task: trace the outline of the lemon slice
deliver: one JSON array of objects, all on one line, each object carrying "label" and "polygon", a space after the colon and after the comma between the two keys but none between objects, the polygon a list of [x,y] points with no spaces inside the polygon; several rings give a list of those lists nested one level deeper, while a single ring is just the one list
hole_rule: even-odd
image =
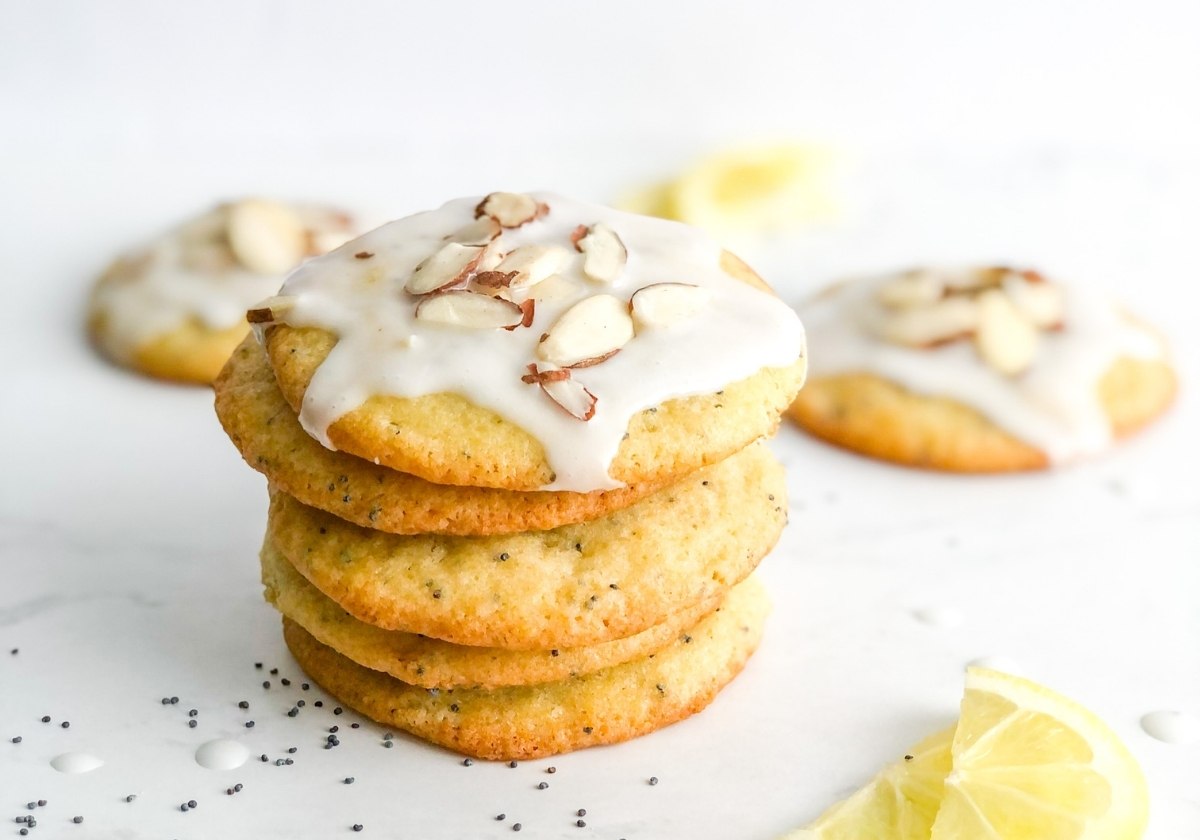
[{"label": "lemon slice", "polygon": [[1033,682],[996,671],[969,668],[960,719],[952,747],[953,768],[945,783],[945,795],[932,830],[932,840],[973,837],[1001,840],[1132,840],[1142,836],[1148,817],[1148,792],[1140,767],[1119,739],[1099,718],[1077,704]]},{"label": "lemon slice", "polygon": [[833,806],[807,828],[790,832],[783,840],[903,840],[928,840],[942,797],[943,783],[951,768],[951,745],[955,730],[953,726],[915,745],[901,760],[890,765],[866,786],[847,799]]},{"label": "lemon slice", "polygon": [[829,219],[837,214],[830,181],[833,169],[833,155],[828,149],[805,145],[782,145],[732,151],[703,160],[673,183],[668,204],[676,219],[713,230],[728,231],[768,231],[784,229],[809,222]]},{"label": "lemon slice", "polygon": [[1030,681],[988,669],[969,668],[958,726],[925,740],[910,752],[911,758],[888,767],[867,786],[823,814],[814,824],[785,836],[784,840],[1097,840],[1136,840],[1143,835],[1148,816],[1148,793],[1141,769],[1118,738],[1099,718],[1076,703]]}]

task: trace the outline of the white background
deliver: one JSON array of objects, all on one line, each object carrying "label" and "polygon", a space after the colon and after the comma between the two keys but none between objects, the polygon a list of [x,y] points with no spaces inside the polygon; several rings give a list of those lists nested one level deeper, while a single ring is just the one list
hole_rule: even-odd
[{"label": "white background", "polygon": [[[1165,840],[1200,835],[1199,746],[1163,746],[1139,732],[1138,716],[1157,707],[1200,713],[1200,493],[1197,489],[1197,233],[1200,222],[1200,6],[1187,2],[456,3],[0,2],[0,448],[5,469],[0,504],[0,817],[8,825],[29,798],[51,799],[38,828],[48,837],[331,837],[362,821],[375,836],[508,837],[489,817],[499,809],[523,813],[527,837],[766,838],[805,821],[953,714],[964,662],[978,655],[1009,655],[1029,674],[1083,700],[1110,721],[1145,766],[1155,802],[1152,835]],[[560,758],[550,792],[534,791],[542,767],[462,769],[453,757],[406,742],[384,752],[371,725],[333,754],[318,751],[328,720],[283,718],[291,698],[262,694],[252,660],[289,666],[271,611],[259,602],[254,559],[266,494],[217,429],[206,392],[144,382],[95,360],[80,335],[81,304],[91,279],[118,250],[219,199],[253,193],[343,201],[380,220],[489,189],[550,188],[603,202],[715,149],[773,138],[828,141],[848,160],[841,221],[739,248],[792,301],[844,272],[940,259],[1021,260],[1114,289],[1172,338],[1185,385],[1173,414],[1107,458],[1047,476],[975,480],[899,471],[828,450],[785,428],[776,444],[792,481],[792,528],[763,569],[778,605],[763,650],[738,682],[704,715],[633,744]],[[301,744],[294,768],[254,765],[216,779],[190,762],[195,743],[219,733],[235,734],[275,758],[287,743]],[[56,775],[46,761],[65,748],[93,751],[109,764],[84,778]],[[913,620],[913,609],[958,606],[963,625],[933,629]],[[157,704],[164,692],[202,709],[197,731]],[[246,732],[233,699],[252,698],[259,726]],[[586,831],[566,819],[582,804],[593,813]],[[71,730],[36,723],[41,714],[72,718]],[[176,805],[191,797],[203,807],[183,817]],[[649,796],[642,779],[654,772],[664,780]],[[248,786],[238,798],[220,795],[235,780]],[[135,811],[121,797],[141,792]]]}]

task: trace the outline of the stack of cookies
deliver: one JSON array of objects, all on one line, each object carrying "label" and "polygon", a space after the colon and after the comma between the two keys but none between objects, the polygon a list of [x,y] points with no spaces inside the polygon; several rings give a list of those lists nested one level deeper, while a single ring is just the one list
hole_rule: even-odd
[{"label": "stack of cookies", "polygon": [[502,760],[549,755],[645,734],[700,710],[740,671],[760,639],[768,606],[752,571],[774,544],[786,520],[785,477],[764,443],[804,380],[804,336],[798,320],[745,265],[689,227],[544,194],[493,193],[391,223],[301,267],[276,295],[248,314],[257,331],[237,349],[215,384],[220,421],[248,463],[268,477],[271,503],[261,561],[267,598],[283,613],[285,641],[305,671],[341,702],[376,720],[471,756]]}]

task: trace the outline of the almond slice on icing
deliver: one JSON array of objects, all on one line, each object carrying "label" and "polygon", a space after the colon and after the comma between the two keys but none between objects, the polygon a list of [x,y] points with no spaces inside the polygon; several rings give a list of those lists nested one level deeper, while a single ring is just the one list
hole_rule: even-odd
[{"label": "almond slice on icing", "polygon": [[499,222],[490,216],[481,216],[454,233],[445,238],[450,241],[465,245],[485,245],[496,239],[501,233],[501,226]]},{"label": "almond slice on icing", "polygon": [[633,323],[625,302],[611,295],[595,295],[579,302],[562,314],[537,346],[537,358],[562,367],[585,367],[600,363],[620,350],[634,335]]},{"label": "almond slice on icing", "polygon": [[552,301],[563,300],[576,294],[577,290],[575,284],[560,274],[553,274],[536,284],[528,288],[527,292],[530,299],[541,301]]},{"label": "almond slice on icing", "polygon": [[522,381],[531,384],[536,383],[547,396],[569,414],[577,419],[584,421],[590,420],[594,416],[597,399],[588,389],[570,376],[570,371],[550,364],[539,363],[527,366],[529,373],[522,377]]},{"label": "almond slice on icing", "polygon": [[533,197],[523,194],[504,192],[495,192],[486,196],[475,208],[475,218],[487,216],[492,218],[504,228],[517,228],[544,215],[549,211],[547,205],[539,203]]},{"label": "almond slice on icing", "polygon": [[711,302],[712,290],[691,284],[666,282],[646,286],[636,291],[630,298],[630,311],[637,330],[659,327],[668,327],[694,318]]},{"label": "almond slice on icing", "polygon": [[880,336],[891,342],[917,348],[929,347],[966,336],[975,331],[979,321],[979,309],[976,299],[962,296],[951,296],[938,301],[928,306],[899,310],[889,311],[879,324]]},{"label": "almond slice on icing", "polygon": [[488,249],[488,245],[467,245],[451,242],[445,245],[417,266],[405,285],[405,291],[415,295],[421,295],[448,289],[465,283],[479,265]]},{"label": "almond slice on icing", "polygon": [[289,295],[278,295],[264,300],[254,308],[247,311],[246,316],[247,323],[258,324],[272,323],[281,319],[294,305],[296,297]]},{"label": "almond slice on icing", "polygon": [[493,270],[480,271],[473,275],[468,286],[469,290],[493,296],[508,297],[508,290],[516,276],[517,272],[505,272]]},{"label": "almond slice on icing", "polygon": [[952,293],[975,293],[1000,286],[1006,278],[1013,273],[1011,268],[1000,266],[990,266],[988,267],[970,267],[954,269],[944,269],[937,272],[943,286]]},{"label": "almond slice on icing", "polygon": [[611,283],[619,277],[627,259],[628,253],[624,244],[616,232],[603,223],[598,223],[588,228],[578,227],[571,237],[576,249],[584,255],[583,272],[589,279],[603,283]]},{"label": "almond slice on icing", "polygon": [[979,322],[975,335],[975,346],[980,356],[990,367],[1007,376],[1014,376],[1028,369],[1036,357],[1038,342],[1038,332],[1032,321],[1021,312],[1004,293],[998,290],[989,290],[979,296]]},{"label": "almond slice on icing", "polygon": [[885,283],[876,290],[876,299],[886,307],[894,309],[904,309],[931,304],[943,297],[945,287],[937,272],[921,269],[908,272]]},{"label": "almond slice on icing", "polygon": [[522,324],[525,314],[521,307],[507,300],[465,290],[453,290],[423,297],[416,307],[415,316],[418,320],[452,326],[474,329],[489,329],[514,328]]},{"label": "almond slice on icing", "polygon": [[516,274],[510,285],[514,288],[526,288],[539,283],[558,271],[567,260],[569,253],[566,249],[553,246],[523,245],[506,254],[495,269],[501,272],[515,272]]},{"label": "almond slice on icing", "polygon": [[247,199],[231,205],[228,210],[226,233],[230,248],[240,264],[250,271],[261,274],[283,274],[295,267],[305,256],[308,244],[306,229],[297,214],[288,207],[279,203],[260,199]]},{"label": "almond slice on icing", "polygon": [[1040,329],[1049,329],[1060,325],[1063,321],[1065,313],[1065,301],[1062,288],[1039,279],[1031,280],[1022,274],[1010,276],[1004,283],[1003,289],[1015,306]]}]

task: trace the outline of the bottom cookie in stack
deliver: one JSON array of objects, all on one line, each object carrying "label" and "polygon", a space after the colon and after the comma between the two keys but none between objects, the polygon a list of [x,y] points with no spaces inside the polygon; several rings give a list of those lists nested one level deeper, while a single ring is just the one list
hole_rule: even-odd
[{"label": "bottom cookie in stack", "polygon": [[703,709],[728,682],[739,673],[759,643],[769,605],[763,586],[753,576],[730,590],[721,605],[658,651],[621,664],[551,682],[495,688],[423,688],[362,665],[324,644],[293,619],[283,618],[286,644],[304,670],[339,701],[373,719],[467,755],[496,760],[539,758],[589,746],[623,741],[658,729]]}]

